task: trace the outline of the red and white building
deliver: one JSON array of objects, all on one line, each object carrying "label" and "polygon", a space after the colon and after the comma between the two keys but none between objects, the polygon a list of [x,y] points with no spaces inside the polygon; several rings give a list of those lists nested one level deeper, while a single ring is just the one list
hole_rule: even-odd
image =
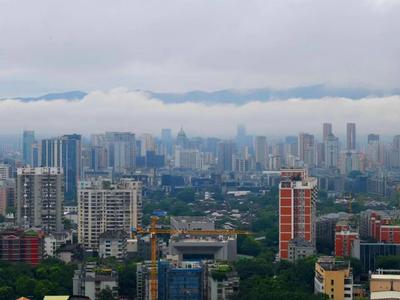
[{"label": "red and white building", "polygon": [[281,180],[279,188],[279,255],[280,259],[288,259],[289,254],[288,251],[289,241],[293,239],[303,239],[311,243],[315,248],[316,236],[315,224],[316,216],[317,186],[317,179],[308,176],[307,170],[301,169],[287,169],[281,171]]},{"label": "red and white building", "polygon": [[336,225],[335,236],[335,256],[344,257],[350,257],[351,255],[351,251],[353,246],[353,242],[354,240],[359,239],[359,233],[356,231],[352,230],[350,226],[347,224],[338,224]]}]

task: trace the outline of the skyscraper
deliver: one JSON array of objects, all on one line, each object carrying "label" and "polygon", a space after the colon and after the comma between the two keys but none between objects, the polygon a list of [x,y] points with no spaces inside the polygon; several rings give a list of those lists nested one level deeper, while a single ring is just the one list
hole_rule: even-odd
[{"label": "skyscraper", "polygon": [[330,123],[323,123],[323,141],[325,141],[328,137],[331,133],[332,135],[332,124]]},{"label": "skyscraper", "polygon": [[16,193],[16,208],[17,224],[25,228],[34,227],[42,228],[46,233],[59,232],[63,230],[63,208],[64,198],[63,189],[64,185],[63,178],[63,172],[62,168],[56,167],[51,167],[31,168],[17,168]]},{"label": "skyscraper", "polygon": [[32,166],[32,147],[35,141],[35,135],[34,131],[26,130],[24,130],[23,133],[23,161],[25,165],[29,165]]},{"label": "skyscraper", "polygon": [[300,160],[301,160],[308,166],[313,165],[315,162],[315,149],[314,136],[310,134],[306,133],[300,133],[299,136],[299,141],[298,146],[299,148],[298,152]]},{"label": "skyscraper", "polygon": [[218,171],[222,172],[227,171],[232,171],[233,167],[233,155],[235,152],[235,143],[232,141],[222,141],[218,143],[218,154],[217,167]]},{"label": "skyscraper", "polygon": [[347,123],[347,142],[346,147],[347,145],[347,150],[355,150],[356,148],[356,124],[354,123]]},{"label": "skyscraper", "polygon": [[106,140],[108,156],[108,166],[113,168],[114,172],[119,173],[125,173],[129,171],[132,171],[135,166],[136,147],[135,134],[128,132],[106,132]]},{"label": "skyscraper", "polygon": [[325,142],[325,167],[328,168],[336,168],[338,167],[339,155],[339,141],[337,137],[335,137],[331,132],[326,139]]},{"label": "skyscraper", "polygon": [[123,180],[114,186],[107,181],[81,182],[78,194],[78,242],[83,244],[86,249],[97,249],[100,235],[107,231],[123,230],[129,235],[132,228],[136,228],[141,225],[142,211],[142,186],[141,182],[129,180]]},{"label": "skyscraper", "polygon": [[279,258],[283,259],[289,259],[288,247],[291,240],[296,239],[300,239],[308,242],[315,247],[316,237],[315,225],[316,215],[317,189],[317,179],[312,177],[308,177],[307,170],[299,169],[288,169],[281,171],[281,181],[279,187]]},{"label": "skyscraper", "polygon": [[261,170],[265,169],[267,160],[267,144],[266,137],[264,136],[257,136],[255,139],[255,156],[257,167],[258,165]]},{"label": "skyscraper", "polygon": [[77,184],[81,177],[82,170],[81,163],[81,136],[77,134],[72,134],[70,135],[65,135],[61,137],[42,140],[42,145],[41,149],[42,153],[41,158],[41,164],[46,167],[62,167],[64,172],[65,190],[65,201],[76,201],[77,197],[76,190],[77,192]]},{"label": "skyscraper", "polygon": [[188,148],[189,145],[187,137],[182,127],[181,128],[177,135],[176,141],[176,145],[179,146],[184,149],[187,148]]}]

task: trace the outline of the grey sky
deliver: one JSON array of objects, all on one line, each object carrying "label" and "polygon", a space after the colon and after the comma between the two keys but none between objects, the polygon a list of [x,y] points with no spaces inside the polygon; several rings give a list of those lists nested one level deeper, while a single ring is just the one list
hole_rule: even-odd
[{"label": "grey sky", "polygon": [[100,89],[106,90],[121,86],[131,89],[141,89],[159,91],[185,91],[195,89],[210,90],[228,88],[282,87],[321,83],[337,86],[358,86],[383,89],[397,87],[400,76],[400,0],[294,0],[290,1],[278,0],[189,0],[104,1],[100,0],[69,1],[40,0],[36,1],[0,0],[0,97],[34,95],[55,91],[78,89],[89,91]]}]

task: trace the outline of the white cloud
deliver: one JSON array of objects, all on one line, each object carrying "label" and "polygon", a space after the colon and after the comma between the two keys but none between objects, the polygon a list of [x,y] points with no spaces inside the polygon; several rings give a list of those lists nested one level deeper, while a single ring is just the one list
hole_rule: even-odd
[{"label": "white cloud", "polygon": [[369,98],[356,100],[340,98],[327,98],[311,100],[291,99],[283,101],[265,102],[251,102],[245,105],[239,106],[227,104],[213,105],[207,105],[191,103],[175,104],[166,104],[156,99],[150,99],[145,93],[129,91],[123,88],[107,91],[93,91],[80,101],[69,102],[64,100],[31,102],[27,103],[12,100],[0,101],[0,117],[2,121],[0,133],[20,133],[22,129],[30,128],[36,130],[38,134],[50,135],[76,132],[84,134],[97,133],[108,131],[132,131],[138,134],[148,132],[155,134],[159,134],[161,128],[167,127],[178,130],[182,124],[189,135],[214,136],[231,136],[235,134],[236,125],[240,123],[246,124],[249,132],[256,134],[274,135],[295,134],[301,131],[305,131],[320,134],[322,122],[333,122],[335,134],[343,134],[346,122],[352,121],[357,123],[359,135],[373,132],[389,135],[400,134],[399,122],[400,110],[400,97]]},{"label": "white cloud", "polygon": [[118,86],[157,91],[184,91],[194,89],[210,90],[229,88],[281,87],[321,83],[342,86],[357,86],[385,88],[397,87],[400,70],[400,21],[400,1],[392,0],[223,0],[150,0],[146,1],[138,0],[67,0],[60,1],[48,0],[27,1],[19,0],[0,0],[0,96],[21,96],[74,89],[90,90],[111,88]]}]

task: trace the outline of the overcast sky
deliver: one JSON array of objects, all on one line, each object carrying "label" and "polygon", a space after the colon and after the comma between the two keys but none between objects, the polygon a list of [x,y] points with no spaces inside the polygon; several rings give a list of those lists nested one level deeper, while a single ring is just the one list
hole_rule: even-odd
[{"label": "overcast sky", "polygon": [[122,86],[131,89],[140,89],[158,91],[185,91],[195,89],[209,90],[231,88],[284,87],[320,83],[343,86],[360,86],[372,88],[397,88],[400,75],[400,1],[394,0],[227,0],[139,0],[76,0],[39,0],[33,1],[11,0],[0,0],[0,96],[14,96],[37,95],[49,92],[79,89],[86,91],[101,89],[106,90]]},{"label": "overcast sky", "polygon": [[188,0],[139,0],[101,0],[69,1],[40,0],[32,1],[0,0],[0,97],[35,96],[47,93],[80,89],[90,93],[80,102],[68,103],[64,100],[23,104],[17,101],[0,102],[1,134],[19,132],[24,128],[32,128],[44,134],[74,132],[86,133],[113,130],[158,133],[161,127],[179,128],[182,124],[191,135],[233,135],[237,123],[246,123],[253,134],[297,134],[298,130],[319,133],[322,121],[333,121],[338,133],[344,131],[346,121],[357,121],[360,133],[377,132],[383,134],[399,134],[400,101],[398,96],[355,100],[331,98],[311,100],[291,99],[279,102],[263,103],[253,102],[243,106],[223,105],[206,106],[199,104],[165,104],[133,90],[180,92],[192,90],[243,89],[268,87],[281,88],[321,83],[341,87],[384,89],[399,88],[400,68],[400,1],[394,0]]}]

